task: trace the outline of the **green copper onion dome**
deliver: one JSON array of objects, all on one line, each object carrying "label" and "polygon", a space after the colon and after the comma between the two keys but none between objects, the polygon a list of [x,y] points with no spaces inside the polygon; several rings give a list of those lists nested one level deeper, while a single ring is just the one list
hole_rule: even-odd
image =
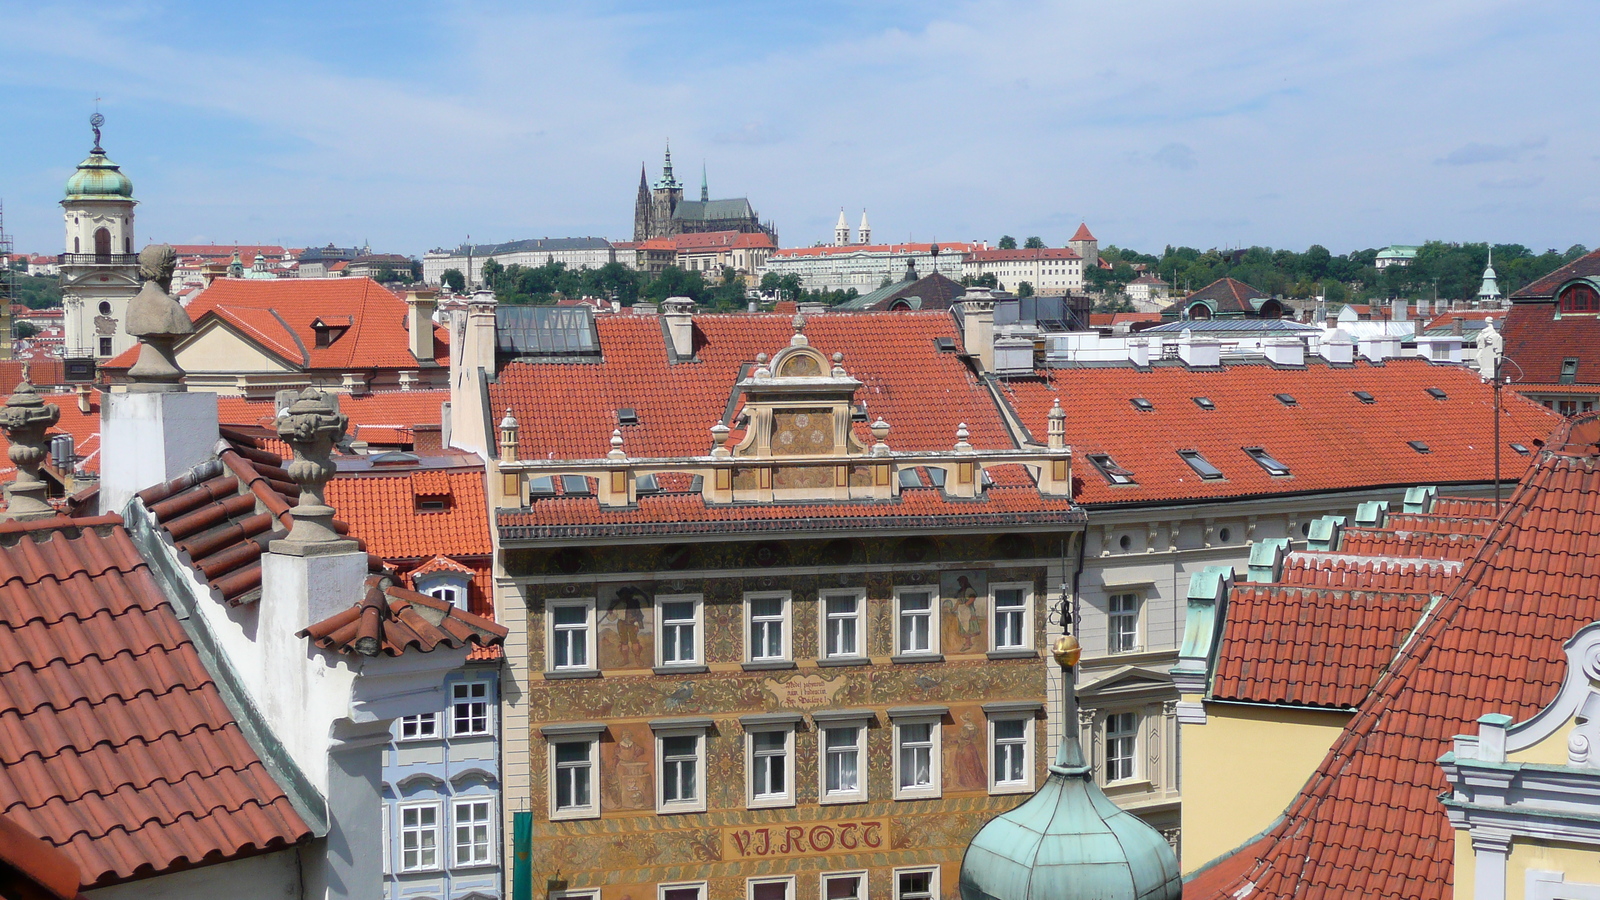
[{"label": "green copper onion dome", "polygon": [[959,887],[962,900],[1181,900],[1182,888],[1178,862],[1166,840],[1151,826],[1111,802],[1095,783],[1075,733],[1077,713],[1073,689],[1073,669],[1080,649],[1070,636],[1058,643],[1056,657],[1064,668],[1063,739],[1045,784],[1024,804],[988,822],[970,842],[961,866]]},{"label": "green copper onion dome", "polygon": [[95,136],[95,142],[89,157],[82,162],[66,183],[65,196],[68,200],[119,199],[132,199],[133,187],[130,179],[120,171],[120,167],[109,159],[100,145],[100,126],[105,120],[97,113],[91,120]]}]

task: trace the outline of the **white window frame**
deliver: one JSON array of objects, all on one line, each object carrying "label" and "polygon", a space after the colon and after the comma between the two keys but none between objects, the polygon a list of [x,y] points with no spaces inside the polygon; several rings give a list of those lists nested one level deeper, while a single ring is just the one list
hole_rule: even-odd
[{"label": "white window frame", "polygon": [[788,876],[771,876],[751,877],[746,879],[746,900],[754,900],[756,886],[764,884],[785,884],[785,900],[797,900],[795,875]]},{"label": "white window frame", "polygon": [[600,900],[600,889],[580,889],[579,890],[553,891],[548,894],[549,900]]},{"label": "white window frame", "polygon": [[[495,720],[497,700],[492,682],[487,679],[452,681],[450,688],[449,728],[451,737],[475,737],[492,736],[496,733]],[[484,705],[483,717],[484,725],[483,730],[462,729],[458,727],[457,707],[480,703]],[[480,698],[471,697],[474,687],[481,687],[484,695]],[[458,690],[466,689],[467,696],[463,698],[458,697]],[[468,716],[469,722],[473,717],[469,712]]]},{"label": "white window frame", "polygon": [[[1034,790],[1035,750],[1035,717],[1033,713],[994,713],[988,717],[987,763],[989,788],[991,794],[1030,793]],[[1024,725],[1021,741],[1023,777],[1021,781],[1000,781],[997,767],[999,746],[996,729],[997,724],[1020,722]]]},{"label": "white window frame", "polygon": [[[498,842],[496,805],[493,796],[470,794],[452,798],[450,802],[451,818],[449,831],[452,868],[475,868],[495,865],[496,857],[495,849]],[[486,818],[480,823],[486,828],[486,836],[484,844],[486,855],[484,859],[463,861],[460,857],[460,808],[469,804],[484,804],[487,810]],[[477,842],[469,840],[469,845]]]},{"label": "white window frame", "polygon": [[[439,800],[397,804],[398,831],[400,838],[397,871],[403,873],[438,871],[444,869],[443,822],[443,805]],[[426,866],[420,862],[424,848],[420,839],[415,850],[418,857],[418,865],[406,866],[408,849],[406,845],[408,834],[425,834],[429,829],[433,834],[434,863]],[[434,820],[431,829],[420,825],[413,828],[405,825],[405,814],[413,810],[432,810]]]},{"label": "white window frame", "polygon": [[[656,665],[660,667],[691,666],[703,665],[705,660],[704,647],[704,599],[702,594],[686,594],[682,595],[660,595],[655,598],[656,656]],[[669,603],[690,603],[694,606],[691,626],[694,632],[692,659],[666,660],[667,646],[667,624],[664,618],[664,606]]]},{"label": "white window frame", "polygon": [[[935,585],[909,585],[896,587],[894,591],[894,655],[898,657],[925,656],[937,656],[940,652],[941,597]],[[903,645],[902,630],[905,614],[903,603],[904,594],[926,593],[928,597],[929,645],[926,649],[908,649]]]},{"label": "white window frame", "polygon": [[697,891],[697,900],[706,900],[707,883],[703,881],[695,881],[693,882],[682,882],[662,883],[657,885],[657,900],[666,900],[666,895],[669,890],[688,890],[692,889]]},{"label": "white window frame", "polygon": [[[869,719],[855,719],[818,722],[815,729],[818,741],[818,802],[823,805],[865,802],[868,798],[868,772],[867,739]],[[828,760],[827,732],[847,728],[856,730],[855,746],[857,786],[855,790],[830,793],[827,788]]]},{"label": "white window frame", "polygon": [[858,880],[858,888],[855,900],[870,900],[868,871],[864,869],[826,872],[819,874],[818,889],[818,900],[828,900],[827,886],[830,880],[846,878],[854,878]]},{"label": "white window frame", "polygon": [[[793,638],[792,594],[787,591],[746,592],[743,599],[743,640],[745,661],[751,663],[772,663],[791,662],[793,658],[792,650]],[[781,601],[781,613],[779,618],[763,617],[764,622],[778,621],[781,631],[781,656],[754,656],[753,626],[755,621],[751,601],[777,599]]]},{"label": "white window frame", "polygon": [[[441,738],[439,723],[439,713],[437,711],[401,717],[396,732],[396,741],[407,742],[435,740]],[[415,726],[417,733],[407,736],[406,729],[409,724]],[[423,724],[428,726],[428,733],[422,733]]]},{"label": "white window frame", "polygon": [[[790,807],[796,803],[795,774],[796,745],[794,724],[774,724],[746,726],[744,731],[747,808],[763,808]],[[757,777],[756,736],[762,734],[782,734],[784,743],[782,757],[782,776],[785,789],[780,793],[757,796]]]},{"label": "white window frame", "polygon": [[[595,671],[598,667],[596,633],[595,598],[562,598],[547,601],[545,617],[545,672],[550,673]],[[555,620],[555,609],[577,607],[585,609],[584,639],[585,653],[585,664],[556,667],[555,662],[556,656],[555,651],[557,631]],[[571,630],[563,626],[562,631]]]},{"label": "white window frame", "polygon": [[891,900],[906,900],[906,895],[901,893],[900,879],[903,874],[926,874],[930,875],[928,896],[929,900],[938,900],[940,896],[940,868],[936,866],[916,866],[912,867],[897,867],[892,869]]},{"label": "white window frame", "polygon": [[[1102,726],[1103,769],[1105,784],[1117,784],[1137,781],[1141,776],[1139,764],[1141,716],[1137,710],[1119,710],[1106,712]],[[1129,774],[1119,777],[1112,777],[1112,744],[1114,740],[1129,740]],[[1113,731],[1113,721],[1122,716],[1129,716],[1132,720],[1132,729],[1128,731]]]},{"label": "white window frame", "polygon": [[[415,579],[419,592],[451,604],[458,609],[467,610],[469,602],[469,578],[459,573],[451,572],[437,572]],[[443,592],[448,592],[449,596],[440,596]]]},{"label": "white window frame", "polygon": [[[556,737],[547,739],[547,757],[549,818],[553,821],[593,818],[600,816],[600,786],[599,733]],[[588,749],[589,789],[589,803],[563,808],[557,807],[557,782],[561,769],[557,761],[557,750],[560,745],[585,744]]]},{"label": "white window frame", "polygon": [[[864,590],[859,589],[819,590],[819,659],[837,660],[842,659],[867,659],[867,622],[866,613],[868,602]],[[832,647],[832,632],[830,627],[833,622],[853,620],[855,625],[854,651],[835,653]],[[847,616],[835,616],[829,613],[828,604],[829,599],[848,597],[855,599],[856,606],[854,614]]]},{"label": "white window frame", "polygon": [[[1029,651],[1034,649],[1033,628],[1034,595],[1033,584],[1026,582],[995,583],[990,586],[989,611],[990,650],[995,652],[1018,651]],[[1020,643],[1001,645],[999,622],[1001,610],[997,603],[1000,591],[1020,590],[1022,598]],[[1005,610],[1014,611],[1016,607],[1008,606]]]},{"label": "white window frame", "polygon": [[[654,733],[656,772],[655,781],[656,812],[664,814],[702,812],[706,811],[707,786],[705,782],[707,755],[707,728],[698,726],[658,729]],[[693,799],[666,801],[665,796],[665,739],[690,736],[696,739],[695,778],[696,795]]]},{"label": "white window frame", "polygon": [[[1107,654],[1132,653],[1140,651],[1143,623],[1142,619],[1145,603],[1142,592],[1135,590],[1122,590],[1107,594]],[[1131,621],[1132,646],[1123,646],[1118,628],[1118,621]],[[1119,610],[1115,608],[1119,598],[1132,598],[1132,610]]]},{"label": "white window frame", "polygon": [[[893,782],[895,800],[940,798],[942,793],[942,715],[923,715],[894,717],[893,722]],[[901,777],[903,740],[901,731],[908,726],[930,725],[930,784],[922,786],[903,787]]]}]

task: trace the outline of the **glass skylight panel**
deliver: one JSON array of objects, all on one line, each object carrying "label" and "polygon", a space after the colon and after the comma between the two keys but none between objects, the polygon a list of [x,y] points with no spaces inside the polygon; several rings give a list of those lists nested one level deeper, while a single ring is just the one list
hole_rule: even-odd
[{"label": "glass skylight panel", "polygon": [[1209,411],[1215,410],[1216,406],[1213,400],[1207,397],[1193,397],[1193,402],[1202,409]]},{"label": "glass skylight panel", "polygon": [[898,475],[900,489],[919,488],[923,486],[922,482],[915,468],[907,468],[899,470]]},{"label": "glass skylight panel", "polygon": [[639,476],[636,482],[636,492],[639,494],[656,493],[661,491],[655,473],[649,473]]},{"label": "glass skylight panel", "polygon": [[930,467],[926,470],[930,480],[935,487],[942,488],[945,486],[946,476],[946,471],[943,469]]},{"label": "glass skylight panel", "polygon": [[552,476],[541,476],[529,479],[529,492],[530,496],[552,496],[556,493]]},{"label": "glass skylight panel", "polygon": [[1425,454],[1431,452],[1430,448],[1425,442],[1419,441],[1407,441],[1408,445],[1415,451],[1421,454]]},{"label": "glass skylight panel", "polygon": [[1139,397],[1130,399],[1131,404],[1137,409],[1141,411],[1151,411],[1154,409],[1152,402],[1145,398]]},{"label": "glass skylight panel", "polygon": [[586,495],[590,493],[586,476],[579,475],[562,475],[561,480],[563,494],[571,495]]},{"label": "glass skylight panel", "polygon": [[1285,393],[1278,393],[1274,395],[1279,402],[1286,406],[1293,406],[1297,405],[1297,401],[1292,395]]},{"label": "glass skylight panel", "polygon": [[1178,454],[1192,469],[1204,479],[1211,480],[1221,479],[1224,475],[1218,468],[1205,459],[1198,450],[1179,450]]},{"label": "glass skylight panel", "polygon": [[1513,443],[1509,445],[1513,451],[1521,455],[1526,455],[1530,453],[1529,448],[1522,444],[1518,443]]},{"label": "glass skylight panel", "polygon": [[1365,404],[1371,404],[1375,403],[1375,398],[1371,393],[1364,391],[1354,391],[1353,396],[1361,402]]},{"label": "glass skylight panel", "polygon": [[619,425],[637,425],[639,421],[635,408],[621,408],[617,410],[617,420]]},{"label": "glass skylight panel", "polygon": [[1435,399],[1439,400],[1443,400],[1447,398],[1446,392],[1441,389],[1434,387],[1426,388],[1426,392]]},{"label": "glass skylight panel", "polygon": [[497,349],[508,356],[558,356],[599,354],[599,346],[591,307],[582,305],[571,307],[500,306],[496,310],[496,327]]},{"label": "glass skylight panel", "polygon": [[1242,449],[1257,463],[1270,474],[1276,476],[1286,476],[1290,474],[1289,468],[1273,457],[1261,447],[1247,447]]},{"label": "glass skylight panel", "polygon": [[1132,472],[1117,465],[1108,454],[1095,454],[1088,457],[1091,462],[1111,484],[1135,484],[1134,476]]}]

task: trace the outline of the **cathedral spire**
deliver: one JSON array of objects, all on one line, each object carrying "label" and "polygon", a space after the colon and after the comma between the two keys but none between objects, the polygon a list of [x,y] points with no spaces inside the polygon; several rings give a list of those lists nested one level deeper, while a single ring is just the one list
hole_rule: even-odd
[{"label": "cathedral spire", "polygon": [[676,186],[670,149],[670,139],[666,144],[663,172],[663,176],[661,182],[661,186],[672,187]]},{"label": "cathedral spire", "polygon": [[702,168],[702,180],[700,196],[701,202],[709,202],[708,184],[705,164],[703,161]]},{"label": "cathedral spire", "polygon": [[1497,276],[1492,263],[1492,246],[1489,251],[1487,264],[1482,277],[1482,281],[1477,299],[1481,302],[1491,303],[1498,302],[1502,296],[1497,283]]},{"label": "cathedral spire", "polygon": [[841,207],[838,218],[835,230],[834,246],[844,246],[850,243],[850,231],[846,219],[843,207]]}]

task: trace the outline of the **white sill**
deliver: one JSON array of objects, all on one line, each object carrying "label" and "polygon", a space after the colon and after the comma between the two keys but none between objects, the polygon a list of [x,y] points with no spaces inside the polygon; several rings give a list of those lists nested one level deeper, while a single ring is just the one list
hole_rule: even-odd
[{"label": "white sill", "polygon": [[596,807],[586,807],[555,811],[550,816],[550,821],[563,821],[600,818],[600,810]]},{"label": "white sill", "polygon": [[747,802],[747,809],[763,809],[793,807],[797,804],[792,796],[753,798]]},{"label": "white sill", "polygon": [[819,805],[837,805],[863,803],[867,801],[866,792],[842,793],[830,795],[824,794],[819,797],[818,801]]},{"label": "white sill", "polygon": [[990,787],[989,792],[992,795],[1004,795],[1026,793],[1032,793],[1035,787],[1030,783],[1024,782],[1013,784],[995,784]]},{"label": "white sill", "polygon": [[898,801],[905,800],[941,799],[941,792],[936,786],[926,788],[903,788],[897,790],[894,799]]},{"label": "white sill", "polygon": [[704,801],[694,801],[696,802],[675,803],[669,804],[663,803],[658,805],[656,810],[657,814],[662,815],[704,813],[707,807]]},{"label": "white sill", "polygon": [[1146,779],[1128,779],[1119,781],[1108,782],[1103,785],[1103,789],[1108,795],[1115,794],[1121,795],[1148,792],[1153,789],[1152,783]]}]

